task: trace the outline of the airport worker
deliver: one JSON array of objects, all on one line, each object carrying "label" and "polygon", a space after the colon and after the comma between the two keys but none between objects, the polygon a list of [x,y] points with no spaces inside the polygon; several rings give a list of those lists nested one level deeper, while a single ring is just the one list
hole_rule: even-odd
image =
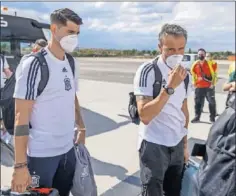
[{"label": "airport worker", "polygon": [[204,102],[204,100],[206,97],[209,104],[210,118],[210,122],[215,122],[216,112],[215,88],[215,86],[217,79],[217,64],[212,62],[205,59],[206,55],[206,51],[202,48],[198,50],[198,56],[199,60],[196,61],[192,66],[191,70],[193,81],[193,83],[195,87],[195,116],[192,120],[191,123],[196,123],[200,121],[200,119]]},{"label": "airport worker", "polygon": [[47,45],[47,41],[43,39],[39,39],[37,40],[36,40],[32,48],[32,50],[29,54],[25,54],[21,59],[19,64],[20,64],[26,59],[32,55],[34,53],[36,53],[41,50],[41,49],[46,47]]},{"label": "airport worker", "polygon": [[[210,53],[206,53],[206,60],[209,64],[213,65],[216,69],[215,74],[216,80],[215,78],[216,81],[213,87],[214,91],[215,94],[216,83],[218,80],[218,66],[217,62],[213,60],[212,55]],[[205,101],[205,98],[202,105],[202,112],[203,110],[204,105]],[[219,115],[217,112],[217,105],[216,107],[216,116],[220,116]],[[208,98],[207,95],[206,98]]]}]

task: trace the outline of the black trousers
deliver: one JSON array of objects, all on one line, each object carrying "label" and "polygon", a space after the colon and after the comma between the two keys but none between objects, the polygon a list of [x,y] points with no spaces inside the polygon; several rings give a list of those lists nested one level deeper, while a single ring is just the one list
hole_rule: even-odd
[{"label": "black trousers", "polygon": [[196,88],[195,91],[195,116],[200,118],[202,111],[202,110],[204,103],[205,98],[206,98],[209,104],[210,117],[213,118],[217,117],[216,116],[216,106],[215,93],[215,89],[209,88]]},{"label": "black trousers", "polygon": [[142,196],[163,196],[164,192],[166,196],[180,196],[182,176],[183,169],[184,163],[184,145],[183,140],[176,146],[172,147],[168,147],[148,142],[144,140],[142,143],[139,153],[140,159],[140,177],[142,185]]},{"label": "black trousers", "polygon": [[73,185],[73,181],[76,164],[76,160],[74,148],[73,147],[70,151],[62,155],[57,156],[53,157],[28,157],[28,164],[29,171],[32,177],[32,182],[37,188],[37,186],[49,188],[54,188],[58,190],[60,196],[69,196],[70,191]]},{"label": "black trousers", "polygon": [[[0,106],[0,121],[4,120],[3,119],[2,112],[2,106]],[[2,88],[0,88],[0,100],[2,97],[1,98],[2,95]],[[1,124],[0,127],[1,129]]]}]

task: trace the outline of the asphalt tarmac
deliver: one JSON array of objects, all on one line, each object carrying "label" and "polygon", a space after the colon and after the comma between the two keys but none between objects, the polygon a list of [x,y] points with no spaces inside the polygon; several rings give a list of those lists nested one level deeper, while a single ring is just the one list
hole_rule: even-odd
[{"label": "asphalt tarmac", "polygon": [[[125,84],[132,84],[135,73],[138,67],[144,62],[145,62],[145,59],[141,59],[137,60],[133,59],[115,59],[95,58],[78,58],[79,63],[80,67],[80,71],[79,75],[80,79],[92,80],[97,81],[111,82]],[[222,64],[221,61],[218,65],[218,70],[219,79],[216,88],[216,93],[225,93],[222,91],[222,87],[225,82],[226,82],[227,78],[228,63],[224,61]]]},{"label": "asphalt tarmac", "polygon": [[[140,194],[139,161],[137,148],[138,134],[138,128],[135,124],[131,123],[127,109],[129,99],[128,94],[133,88],[132,84],[134,75],[137,68],[146,60],[120,59],[116,59],[80,58],[79,89],[79,99],[82,109],[82,115],[86,125],[87,133],[86,145],[91,155],[94,169],[95,179],[97,184],[99,196],[136,196]],[[204,111],[200,123],[195,124],[189,123],[189,129],[188,138],[196,138],[206,140],[211,126],[209,122],[208,104],[205,104]],[[219,80],[216,89],[217,110],[219,114],[224,110],[226,95],[222,93],[222,84],[226,81],[227,75],[228,64],[224,62],[219,64]],[[10,185],[13,169],[9,167],[1,165],[1,187]],[[188,100],[189,104],[190,119],[194,117],[194,100],[192,95]]]}]

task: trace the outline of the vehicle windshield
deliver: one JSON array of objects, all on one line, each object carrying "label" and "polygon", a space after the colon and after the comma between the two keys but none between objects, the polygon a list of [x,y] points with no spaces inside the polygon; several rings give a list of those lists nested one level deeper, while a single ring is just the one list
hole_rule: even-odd
[{"label": "vehicle windshield", "polygon": [[184,62],[191,61],[191,59],[190,55],[184,55],[182,61]]},{"label": "vehicle windshield", "polygon": [[2,53],[7,56],[11,55],[11,45],[10,41],[5,41],[1,40],[0,44],[1,42],[1,53]]},{"label": "vehicle windshield", "polygon": [[21,41],[20,44],[20,54],[21,56],[31,53],[32,49],[32,48],[34,44],[33,42],[26,42],[28,41],[25,42]]}]

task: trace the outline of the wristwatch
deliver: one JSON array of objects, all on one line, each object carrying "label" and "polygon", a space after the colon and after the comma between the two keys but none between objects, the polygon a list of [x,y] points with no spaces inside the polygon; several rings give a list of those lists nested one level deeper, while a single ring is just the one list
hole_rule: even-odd
[{"label": "wristwatch", "polygon": [[168,95],[173,95],[175,91],[173,88],[169,87],[164,87],[165,90]]}]

